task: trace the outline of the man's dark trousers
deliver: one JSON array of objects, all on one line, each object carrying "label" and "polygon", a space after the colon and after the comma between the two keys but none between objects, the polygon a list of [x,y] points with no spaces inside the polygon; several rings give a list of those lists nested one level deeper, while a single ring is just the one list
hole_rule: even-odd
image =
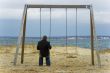
[{"label": "man's dark trousers", "polygon": [[[50,66],[50,56],[47,56],[45,57],[46,61],[46,65],[49,66]],[[43,66],[43,57],[41,55],[39,58],[39,66]]]}]

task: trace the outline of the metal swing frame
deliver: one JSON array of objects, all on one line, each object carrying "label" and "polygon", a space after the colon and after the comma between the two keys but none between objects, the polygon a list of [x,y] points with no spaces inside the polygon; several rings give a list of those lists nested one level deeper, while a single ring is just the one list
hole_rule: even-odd
[{"label": "metal swing frame", "polygon": [[[83,8],[91,10],[90,11],[90,30],[91,36],[90,34],[91,38],[91,61],[93,66],[94,64],[94,29],[95,31],[94,25],[95,27],[94,20],[93,9],[92,5],[38,5],[26,4],[24,8],[24,10],[23,14],[21,27],[20,34],[18,38],[17,46],[15,55],[14,60],[14,65],[16,65],[17,61],[18,52],[21,44],[21,50],[22,48],[21,53],[21,64],[23,64],[24,60],[24,52],[25,38],[26,26],[27,14],[27,10],[30,8],[40,8],[41,11],[41,8],[51,8],[49,9],[54,8],[66,8],[67,11],[67,8],[76,8],[76,10],[79,8]],[[67,34],[67,30],[66,28],[66,32]],[[41,19],[40,22],[41,24]],[[66,22],[67,24],[67,19]],[[41,33],[41,28],[40,31]],[[41,17],[41,14],[40,15]],[[51,21],[50,22],[51,24]],[[50,26],[51,28],[51,25]],[[50,30],[51,32],[51,29]],[[41,37],[41,34],[40,35]]]}]

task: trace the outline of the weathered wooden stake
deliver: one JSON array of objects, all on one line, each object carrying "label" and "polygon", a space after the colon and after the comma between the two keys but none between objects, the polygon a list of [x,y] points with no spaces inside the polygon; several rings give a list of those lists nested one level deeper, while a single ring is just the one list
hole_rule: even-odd
[{"label": "weathered wooden stake", "polygon": [[93,25],[94,25],[93,13],[92,4],[90,7],[90,22],[91,34],[91,55],[92,65],[94,65],[94,29]]},{"label": "weathered wooden stake", "polygon": [[25,9],[26,9],[24,21],[23,28],[23,33],[22,42],[21,49],[22,47],[21,54],[21,64],[23,64],[24,60],[24,51],[25,39],[25,35],[26,29],[26,25],[27,13],[27,5],[25,5]]}]

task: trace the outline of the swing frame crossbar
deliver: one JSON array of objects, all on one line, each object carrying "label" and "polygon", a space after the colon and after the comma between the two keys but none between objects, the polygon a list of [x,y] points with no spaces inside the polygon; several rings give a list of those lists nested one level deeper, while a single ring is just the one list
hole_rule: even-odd
[{"label": "swing frame crossbar", "polygon": [[21,53],[21,64],[23,64],[24,60],[24,51],[25,39],[26,25],[27,14],[27,10],[30,8],[41,8],[39,9],[44,8],[51,8],[49,9],[54,8],[77,8],[75,9],[80,8],[89,9],[90,11],[90,31],[91,35],[90,33],[91,39],[91,61],[93,66],[94,64],[94,25],[95,27],[94,20],[93,9],[92,5],[40,5],[26,4],[24,8],[23,16],[22,19],[22,23],[19,38],[18,36],[18,41],[15,55],[14,60],[14,65],[16,65],[17,61],[18,52],[21,44],[21,50],[22,48]]},{"label": "swing frame crossbar", "polygon": [[90,8],[91,5],[37,5],[27,4],[27,6],[26,4],[27,8]]}]

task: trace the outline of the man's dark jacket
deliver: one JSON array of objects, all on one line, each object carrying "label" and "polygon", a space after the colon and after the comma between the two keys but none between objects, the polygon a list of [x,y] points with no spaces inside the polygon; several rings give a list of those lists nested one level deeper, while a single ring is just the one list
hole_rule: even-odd
[{"label": "man's dark jacket", "polygon": [[50,51],[49,51],[51,48],[50,42],[49,42],[45,40],[40,40],[42,41],[39,41],[37,46],[37,50],[40,50],[40,56],[45,57],[50,55]]}]

